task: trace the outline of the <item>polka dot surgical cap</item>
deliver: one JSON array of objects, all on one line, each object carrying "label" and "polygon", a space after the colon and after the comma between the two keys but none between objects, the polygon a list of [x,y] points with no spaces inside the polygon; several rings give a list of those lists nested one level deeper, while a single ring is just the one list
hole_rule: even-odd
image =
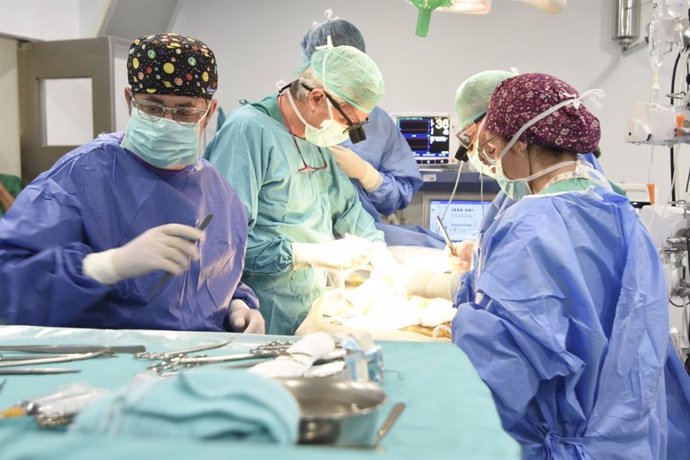
[{"label": "polka dot surgical cap", "polygon": [[200,97],[210,100],[217,89],[218,80],[216,59],[210,48],[199,40],[172,33],[152,35],[136,39],[130,47],[127,63],[128,79],[132,92],[138,93]]}]

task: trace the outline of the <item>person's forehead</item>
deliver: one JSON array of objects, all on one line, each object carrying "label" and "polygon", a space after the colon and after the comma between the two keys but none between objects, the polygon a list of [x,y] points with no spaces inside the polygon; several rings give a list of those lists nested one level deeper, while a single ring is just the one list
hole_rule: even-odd
[{"label": "person's forehead", "polygon": [[206,99],[199,97],[186,96],[174,95],[159,95],[155,94],[137,93],[137,98],[148,100],[162,104],[169,107],[206,107]]}]

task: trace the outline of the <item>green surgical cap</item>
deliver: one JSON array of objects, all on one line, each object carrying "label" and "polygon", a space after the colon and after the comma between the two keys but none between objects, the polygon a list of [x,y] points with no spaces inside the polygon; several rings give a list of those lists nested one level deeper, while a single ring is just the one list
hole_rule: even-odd
[{"label": "green surgical cap", "polygon": [[503,81],[516,75],[512,72],[499,70],[489,70],[475,74],[463,82],[457,89],[455,101],[455,107],[459,128],[463,130],[470,126],[475,120],[486,112],[494,89]]},{"label": "green surgical cap", "polygon": [[317,77],[323,81],[325,89],[328,93],[340,98],[358,110],[368,113],[374,108],[384,93],[384,83],[382,75],[377,65],[371,58],[361,51],[351,46],[338,46],[331,48],[320,49],[314,52],[309,62],[296,71],[300,73],[311,66]]}]

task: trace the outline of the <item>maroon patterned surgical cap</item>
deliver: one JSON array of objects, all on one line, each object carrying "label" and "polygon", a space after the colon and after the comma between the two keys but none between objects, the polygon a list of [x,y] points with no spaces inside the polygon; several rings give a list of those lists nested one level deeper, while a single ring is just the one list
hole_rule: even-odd
[{"label": "maroon patterned surgical cap", "polygon": [[[579,97],[579,93],[572,86],[557,78],[546,74],[532,73],[513,77],[502,82],[493,92],[486,117],[485,130],[510,140],[527,122],[563,101]],[[577,153],[591,153],[598,145],[601,133],[599,120],[579,101],[575,103],[564,106],[532,125],[523,132],[518,140],[571,151]]]}]

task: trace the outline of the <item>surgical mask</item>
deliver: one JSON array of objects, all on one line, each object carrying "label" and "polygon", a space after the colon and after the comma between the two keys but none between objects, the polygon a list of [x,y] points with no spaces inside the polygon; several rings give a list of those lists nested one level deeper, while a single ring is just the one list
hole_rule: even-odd
[{"label": "surgical mask", "polygon": [[502,169],[502,162],[498,161],[495,168],[495,179],[506,195],[516,201],[521,199],[525,196],[530,195],[533,193],[528,183],[553,171],[569,165],[576,164],[577,160],[568,160],[570,161],[561,162],[544,169],[536,173],[524,178],[514,179],[510,179],[506,177]]},{"label": "surgical mask", "polygon": [[479,146],[478,135],[477,135],[472,145],[472,149],[467,152],[468,159],[475,170],[480,173],[495,179],[495,173],[493,168],[485,164],[479,157]]},{"label": "surgical mask", "polygon": [[296,106],[289,90],[287,90],[286,94],[293,110],[299,119],[305,126],[305,136],[306,140],[320,147],[330,147],[344,142],[349,137],[346,126],[336,121],[333,116],[333,109],[330,101],[326,100],[328,107],[330,118],[323,121],[320,128],[315,127],[306,122],[299,110]]},{"label": "surgical mask", "polygon": [[507,178],[502,169],[502,160],[508,152],[526,130],[539,121],[563,107],[568,105],[572,105],[578,109],[583,99],[591,97],[602,97],[604,93],[599,89],[594,89],[583,92],[579,97],[572,96],[572,98],[565,100],[546,110],[525,123],[514,135],[502,151],[496,164],[495,169],[495,178],[499,185],[506,195],[516,201],[533,193],[528,183],[553,171],[568,165],[578,163],[574,160],[559,163],[524,178],[514,179]]},{"label": "surgical mask", "polygon": [[173,120],[162,118],[156,121],[147,120],[141,116],[139,110],[133,108],[123,141],[122,146],[134,153],[147,163],[157,168],[166,169],[172,166],[181,165],[185,166],[194,164],[198,161],[199,131],[199,123],[190,126],[182,125]]}]

